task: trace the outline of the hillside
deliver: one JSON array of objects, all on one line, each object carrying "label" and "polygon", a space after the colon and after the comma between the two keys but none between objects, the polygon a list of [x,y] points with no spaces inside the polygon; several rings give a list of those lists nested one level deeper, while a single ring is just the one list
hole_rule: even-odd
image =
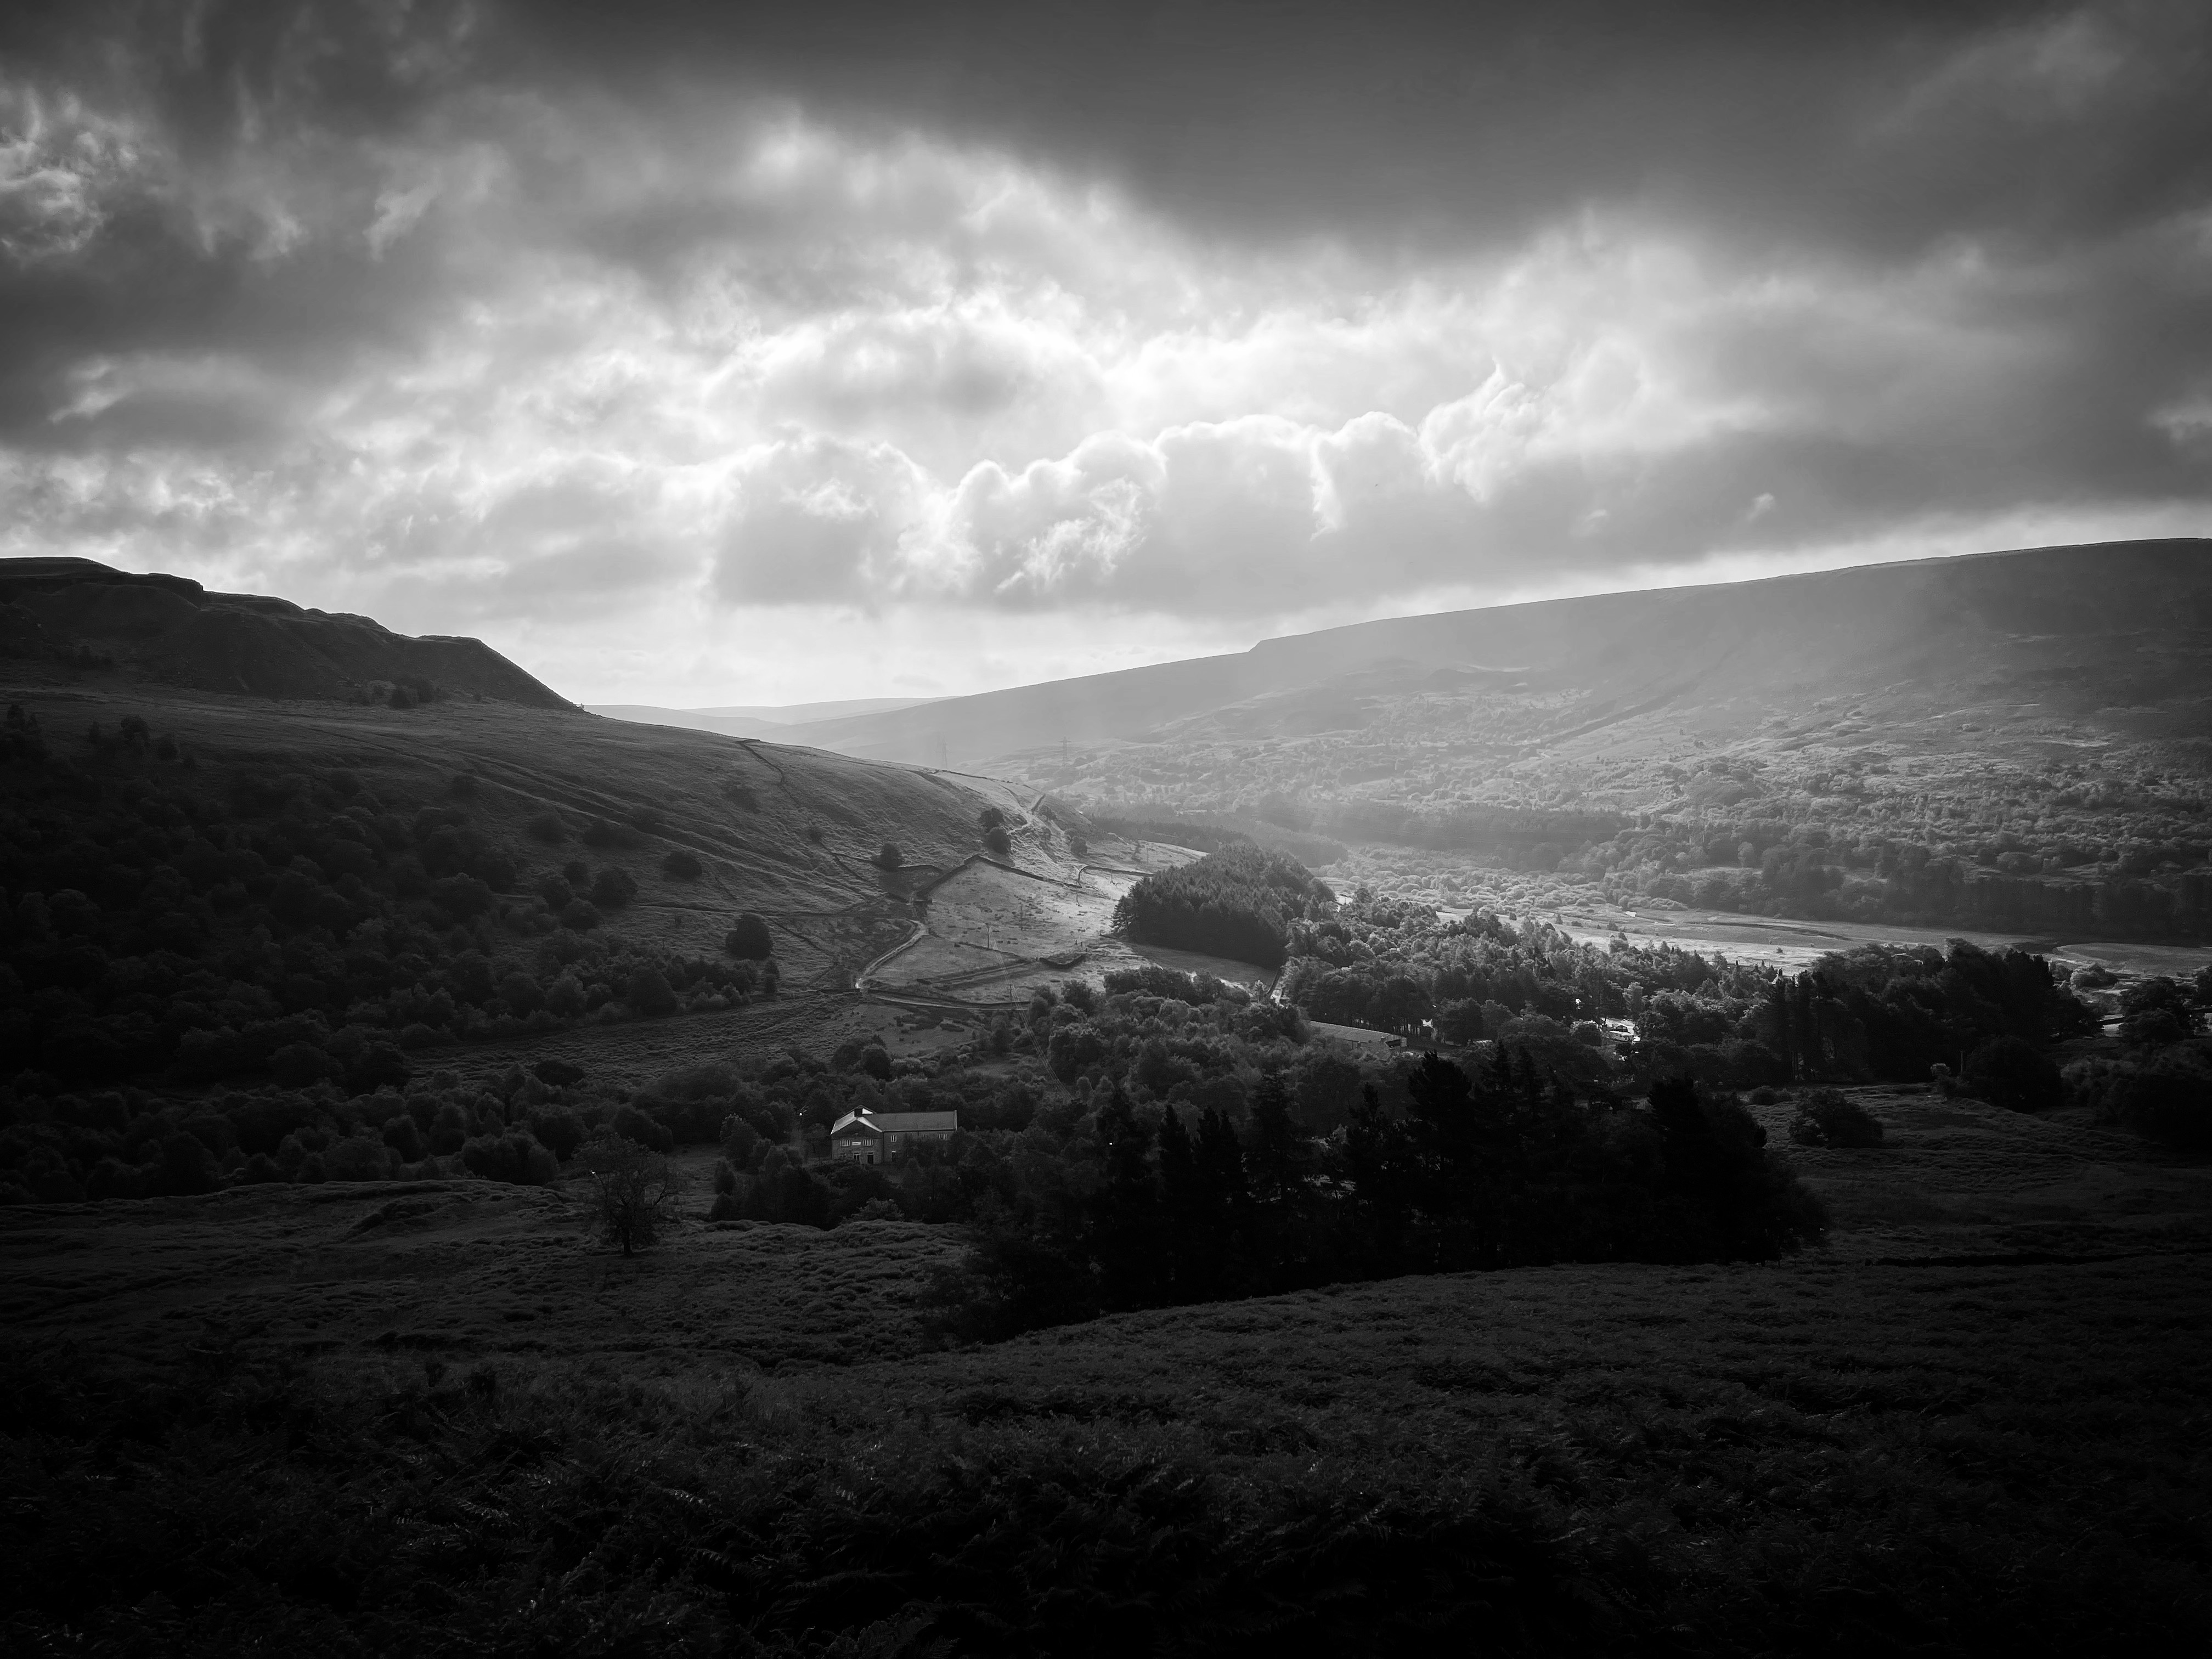
[{"label": "hillside", "polygon": [[[792,735],[845,752],[894,759],[981,762],[1074,742],[1288,738],[1387,727],[1392,703],[1407,697],[1442,699],[1491,747],[1553,744],[1662,710],[1704,735],[1754,730],[1769,716],[1847,692],[1899,685],[2031,689],[2075,717],[2121,707],[2140,711],[2130,731],[2186,738],[2202,730],[2186,698],[2212,696],[2202,670],[2212,641],[2212,541],[2173,541],[2045,549],[1869,567],[1747,582],[1601,595],[1380,621],[1260,642],[1247,652],[1017,688],[885,713],[807,723]],[[2164,720],[2141,719],[2141,707],[2183,697]]]},{"label": "hillside", "polygon": [[[915,935],[919,894],[982,851],[980,814],[995,806],[1009,822],[1008,869],[1057,872],[1054,826],[1030,817],[1004,787],[813,751],[605,720],[579,710],[477,641],[398,636],[370,622],[70,561],[0,565],[9,654],[0,656],[0,1047],[32,1093],[88,1084],[204,1085],[234,1079],[375,1085],[471,1042],[601,1043],[631,1021],[682,1012],[738,1020],[769,997],[848,988],[867,963]],[[765,930],[740,949],[726,938],[742,913],[759,915]],[[896,869],[878,863],[886,842],[903,849]]]},{"label": "hillside", "polygon": [[466,696],[548,709],[571,706],[519,667],[472,638],[398,635],[368,618],[307,609],[271,597],[210,592],[186,577],[125,573],[86,559],[29,556],[0,561],[0,660],[9,675],[38,683],[149,683],[190,690],[279,697],[387,702]]},{"label": "hillside", "polygon": [[2087,938],[2212,938],[2212,542],[2176,541],[2037,550],[1403,618],[1263,642],[1250,651],[793,728],[793,738],[859,755],[933,759],[939,752],[1107,811],[1242,813],[1350,843],[1427,848],[1462,865],[1553,872],[1603,896],[1818,917],[1987,927]]}]

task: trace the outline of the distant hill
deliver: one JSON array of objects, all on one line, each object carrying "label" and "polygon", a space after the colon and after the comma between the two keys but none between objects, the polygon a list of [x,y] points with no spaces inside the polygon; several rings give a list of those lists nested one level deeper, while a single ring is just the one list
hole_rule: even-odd
[{"label": "distant hill", "polygon": [[103,675],[109,680],[273,697],[383,702],[465,696],[544,708],[569,708],[567,701],[477,639],[398,635],[367,617],[304,608],[278,598],[215,592],[185,577],[122,572],[88,559],[32,556],[0,561],[0,659],[15,672]]},{"label": "distant hill", "polygon": [[609,718],[637,723],[710,731],[737,737],[784,737],[793,725],[883,714],[914,707],[932,700],[907,698],[872,698],[776,706],[744,706],[699,708],[675,708],[636,705],[586,705],[590,712]]},{"label": "distant hill", "polygon": [[1994,674],[2046,689],[2063,681],[2069,706],[2140,702],[2142,684],[2166,672],[2147,661],[2169,647],[2192,653],[2212,638],[2212,542],[2193,539],[2053,548],[1882,565],[1731,584],[1618,593],[1391,619],[1261,641],[1245,653],[1164,664],[809,723],[785,734],[791,739],[868,757],[974,765],[1060,744],[1152,741],[1201,718],[1251,737],[1364,729],[1377,720],[1376,696],[1476,696],[1492,690],[1539,694],[1555,707],[1549,736],[1656,708],[1727,730],[1838,690],[1912,680],[1929,684]]},{"label": "distant hill", "polygon": [[1972,926],[2084,939],[2212,939],[2212,542],[2179,540],[2043,549],[1392,619],[1262,642],[1249,651],[787,728],[789,739],[873,757],[935,760],[988,771],[1109,816],[1267,823],[1352,845],[1425,850],[1433,885],[1475,866],[1556,876],[1589,897],[1838,919]]}]

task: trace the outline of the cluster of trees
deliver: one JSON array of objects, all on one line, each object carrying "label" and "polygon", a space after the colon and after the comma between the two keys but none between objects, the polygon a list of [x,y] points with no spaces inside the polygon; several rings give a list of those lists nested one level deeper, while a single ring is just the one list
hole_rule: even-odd
[{"label": "cluster of trees", "polygon": [[1658,820],[1581,846],[1553,844],[1547,868],[1600,880],[1608,896],[1657,898],[1688,905],[1754,913],[2154,938],[2201,936],[2212,924],[2212,843],[2203,835],[1993,828],[1954,834],[1881,823],[1705,817],[1685,822]]},{"label": "cluster of trees", "polygon": [[1680,1079],[1656,1085],[1644,1102],[1589,1099],[1540,1077],[1525,1055],[1502,1052],[1470,1069],[1428,1054],[1403,1072],[1404,1109],[1393,1114],[1369,1085],[1343,1127],[1321,1141],[1299,1133],[1281,1077],[1264,1078],[1241,1127],[1217,1107],[1138,1106],[1114,1079],[1072,1123],[1033,1125],[1020,1156],[990,1170],[994,1201],[977,1206],[977,1244],[966,1267],[939,1287],[954,1331],[981,1337],[1086,1318],[1103,1311],[1182,1304],[1396,1274],[1559,1261],[1768,1259],[1818,1238],[1825,1222],[1818,1206],[1765,1146],[1765,1133],[1737,1103]]},{"label": "cluster of trees", "polygon": [[1139,942],[1212,954],[1273,968],[1285,961],[1292,918],[1325,915],[1334,904],[1334,895],[1294,859],[1247,843],[1226,845],[1189,864],[1144,877],[1121,899],[1114,915],[1113,930]]},{"label": "cluster of trees", "polygon": [[134,1086],[85,1092],[49,1092],[0,1084],[0,1203],[64,1202],[198,1194],[237,1184],[467,1177],[532,1185],[550,1182],[594,1130],[615,1126],[630,1110],[616,1094],[583,1088],[577,1068],[547,1060],[527,1074],[516,1066],[490,1086],[465,1086],[451,1070],[412,1079],[403,1064],[375,1090],[352,1094],[329,1082],[295,1089],[270,1085],[182,1099],[156,1096]]},{"label": "cluster of trees", "polygon": [[[1764,1133],[1729,1096],[1681,1080],[1661,1083],[1643,1100],[1548,1076],[1528,1051],[1497,1047],[1462,1065],[1430,1055],[1358,1061],[1307,1040],[1297,1015],[1213,981],[1153,968],[1114,975],[1103,995],[1079,982],[1036,994],[1024,1021],[990,1031],[975,1061],[928,1069],[890,1060],[879,1043],[850,1043],[825,1064],[793,1054],[748,1077],[724,1066],[672,1073],[621,1106],[607,1127],[647,1153],[718,1139],[723,1152],[711,1217],[827,1226],[878,1216],[970,1225],[978,1242],[968,1268],[939,1288],[948,1328],[976,1336],[1087,1317],[1099,1311],[1241,1295],[1347,1279],[1550,1260],[1766,1258],[1818,1236],[1820,1212],[1765,1148]],[[828,1124],[851,1110],[957,1110],[962,1130],[885,1166],[821,1163]]]},{"label": "cluster of trees", "polygon": [[579,1022],[732,1006],[769,985],[772,942],[758,917],[743,918],[729,949],[740,961],[690,957],[608,938],[600,922],[636,896],[636,880],[620,866],[573,860],[532,878],[472,815],[465,777],[439,801],[383,800],[347,770],[240,769],[217,782],[141,726],[95,745],[88,763],[55,759],[33,719],[16,709],[0,762],[9,787],[0,828],[0,1052],[66,1085],[110,1083],[167,1072],[183,1082],[206,1082],[261,1071],[287,1056],[278,1079],[295,1085],[327,1077],[357,1091],[388,1082],[398,1050],[450,1039],[560,1029]]},{"label": "cluster of trees", "polygon": [[2089,1107],[2102,1121],[2118,1123],[2190,1152],[2212,1151],[2212,1042],[2203,1035],[2212,1017],[2212,968],[2206,968],[2185,984],[2165,975],[2140,980],[2121,993],[2118,1052],[2086,1055],[2066,1066],[2063,1076],[2066,1096],[2073,1103]]},{"label": "cluster of trees", "polygon": [[[1828,957],[1799,975],[1663,945],[1579,943],[1542,921],[1516,927],[1486,910],[1449,922],[1427,908],[1373,897],[1363,890],[1327,917],[1293,925],[1293,951],[1278,993],[1316,1019],[1435,1037],[1455,1046],[1491,1039],[1528,1048],[1557,1073],[1588,1081],[1689,1075],[1710,1085],[1747,1087],[1816,1081],[1926,1080],[1939,1063],[1972,1073],[2007,1063],[2006,1039],[2035,1050],[2096,1030],[2097,1016],[2040,957],[1956,942],[1948,950],[1872,945]],[[2055,1087],[2056,1064],[2039,1060]]]}]

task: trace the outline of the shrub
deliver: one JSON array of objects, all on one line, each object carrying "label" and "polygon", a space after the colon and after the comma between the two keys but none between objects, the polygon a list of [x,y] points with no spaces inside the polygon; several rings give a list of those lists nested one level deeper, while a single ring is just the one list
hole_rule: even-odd
[{"label": "shrub", "polygon": [[626,872],[613,866],[607,866],[598,872],[593,879],[589,896],[592,902],[605,908],[620,908],[627,905],[635,896],[638,890],[635,881]]},{"label": "shrub", "polygon": [[2152,976],[2129,986],[2120,997],[2121,1020],[2118,1032],[2124,1042],[2140,1047],[2162,1047],[2183,1042],[2193,1034],[2197,1017],[2187,992],[2169,976]]},{"label": "shrub", "polygon": [[447,1156],[459,1151],[471,1133],[471,1125],[466,1113],[458,1103],[447,1100],[438,1106],[428,1129],[428,1146],[432,1154]]},{"label": "shrub", "polygon": [[467,1141],[460,1152],[464,1166],[482,1179],[510,1184],[547,1185],[558,1177],[558,1162],[554,1153],[525,1132],[510,1131],[503,1135],[477,1137]]},{"label": "shrub", "polygon": [[345,1085],[354,1095],[369,1093],[386,1087],[403,1088],[411,1078],[411,1068],[398,1048],[386,1042],[368,1043],[346,1067]]},{"label": "shrub", "polygon": [[588,1135],[581,1119],[574,1112],[562,1108],[532,1112],[528,1121],[529,1129],[537,1140],[562,1163],[574,1157]]},{"label": "shrub", "polygon": [[625,1104],[617,1108],[608,1125],[614,1135],[641,1147],[663,1153],[672,1152],[674,1148],[673,1134],[668,1127],[634,1105]]},{"label": "shrub", "polygon": [[320,1047],[295,1042],[279,1048],[270,1057],[270,1073],[282,1086],[293,1089],[303,1088],[334,1075],[338,1069],[335,1061]]},{"label": "shrub", "polygon": [[805,831],[805,838],[811,843],[817,845],[823,843],[825,837],[825,831],[818,823],[811,823],[806,825]]},{"label": "shrub", "polygon": [[673,1013],[678,1006],[678,997],[665,975],[659,969],[643,968],[633,973],[627,982],[625,1000],[635,1012],[655,1017]]},{"label": "shrub", "polygon": [[882,844],[872,860],[877,866],[887,872],[897,870],[903,866],[904,860],[902,850],[896,842],[887,841]]},{"label": "shrub", "polygon": [[564,971],[547,988],[545,1005],[548,1011],[563,1019],[573,1019],[586,1012],[587,994],[582,983],[573,971]]},{"label": "shrub", "polygon": [[2119,1124],[2182,1151],[2212,1151],[2212,1060],[2199,1048],[2168,1048],[2146,1060],[2087,1059],[2069,1065],[2063,1075],[2069,1102],[2090,1107],[2100,1121]]},{"label": "shrub", "polygon": [[1012,849],[1012,837],[1006,829],[1001,824],[993,826],[983,832],[983,844],[991,853],[1002,857],[1010,855]]},{"label": "shrub", "polygon": [[505,975],[498,984],[498,994],[509,1011],[518,1017],[526,1017],[544,1005],[544,993],[535,977],[525,971],[516,970]]},{"label": "shrub", "polygon": [[2008,1109],[2031,1111],[2051,1109],[2064,1103],[2064,1091],[2057,1066],[2051,1058],[2021,1038],[2008,1036],[1994,1038],[1970,1054],[1965,1064],[1964,1080],[1967,1090],[1978,1098]]},{"label": "shrub", "polygon": [[390,1150],[380,1139],[351,1138],[332,1143],[322,1154],[324,1176],[331,1181],[373,1181],[387,1179],[391,1173]]},{"label": "shrub", "polygon": [[1831,1087],[1814,1090],[1805,1097],[1790,1130],[1790,1139],[1800,1145],[1842,1148],[1863,1148],[1882,1145],[1885,1133],[1881,1122],[1862,1106]]},{"label": "shrub", "polygon": [[773,938],[766,921],[759,914],[748,911],[738,915],[725,940],[725,949],[731,955],[747,960],[763,960],[772,956],[774,946]]},{"label": "shrub", "polygon": [[672,851],[663,859],[661,867],[665,874],[674,879],[693,881],[699,879],[704,872],[704,866],[700,860],[688,849],[678,848]]},{"label": "shrub", "polygon": [[493,903],[493,892],[487,883],[473,874],[458,874],[432,882],[430,891],[432,898],[457,918],[465,921],[488,910]]},{"label": "shrub", "polygon": [[1002,827],[1007,822],[1006,814],[1002,809],[995,805],[989,805],[982,809],[978,817],[979,829],[987,832],[992,829]]},{"label": "shrub", "polygon": [[584,1068],[556,1058],[549,1058],[538,1061],[532,1067],[532,1073],[539,1081],[551,1087],[568,1087],[582,1082],[586,1075]]},{"label": "shrub", "polygon": [[568,831],[565,823],[556,813],[548,811],[533,815],[526,824],[526,831],[532,838],[547,846],[560,846],[568,839]]}]

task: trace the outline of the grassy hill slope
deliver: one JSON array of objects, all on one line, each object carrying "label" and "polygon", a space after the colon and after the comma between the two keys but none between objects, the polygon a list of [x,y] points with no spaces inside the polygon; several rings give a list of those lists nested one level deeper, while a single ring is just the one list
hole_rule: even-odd
[{"label": "grassy hill slope", "polygon": [[[765,988],[765,967],[732,961],[724,938],[740,912],[759,913],[785,992],[848,987],[860,967],[912,931],[911,896],[980,850],[984,806],[1008,813],[1012,860],[1050,862],[1048,828],[996,785],[697,732],[607,720],[577,709],[476,641],[406,640],[369,623],[68,561],[14,561],[0,567],[0,1035],[16,1068],[70,1085],[254,1074],[276,1048],[300,1042],[363,1078],[379,1044],[432,1048],[455,1039],[550,1034],[647,1013],[722,1008]],[[878,865],[885,842],[904,849],[900,868]],[[381,678],[412,667],[435,673],[412,682]]]},{"label": "grassy hill slope", "polygon": [[1516,742],[1551,742],[1659,706],[1709,733],[1754,730],[1765,717],[1839,694],[1911,683],[1924,690],[1993,680],[2076,715],[2157,705],[2157,729],[2180,737],[2202,729],[2204,654],[2212,646],[2212,542],[2167,541],[2045,549],[1870,567],[1724,585],[1603,595],[1391,619],[1260,642],[1248,652],[1030,686],[806,726],[793,736],[854,754],[933,761],[939,744],[965,762],[1079,742],[1146,740],[1209,716],[1245,737],[1279,737],[1383,724],[1376,697],[1439,695],[1478,706],[1492,696],[1531,705]]}]

